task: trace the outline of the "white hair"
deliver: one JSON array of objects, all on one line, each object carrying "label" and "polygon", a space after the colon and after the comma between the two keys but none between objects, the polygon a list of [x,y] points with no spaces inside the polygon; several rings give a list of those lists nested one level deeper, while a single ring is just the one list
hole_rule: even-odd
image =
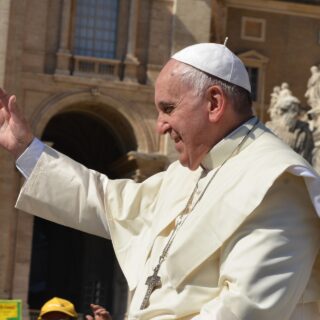
[{"label": "white hair", "polygon": [[246,112],[250,109],[252,104],[251,95],[248,91],[236,85],[235,85],[199,70],[187,64],[181,63],[178,70],[180,77],[182,83],[188,86],[195,91],[197,95],[201,95],[205,94],[208,88],[213,85],[217,85],[221,87],[226,96],[232,100],[235,110],[241,113]]}]

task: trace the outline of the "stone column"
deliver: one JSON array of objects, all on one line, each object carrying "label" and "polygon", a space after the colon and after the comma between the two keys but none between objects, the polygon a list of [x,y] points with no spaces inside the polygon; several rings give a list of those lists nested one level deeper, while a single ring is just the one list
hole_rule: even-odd
[{"label": "stone column", "polygon": [[0,296],[5,299],[20,298],[15,296],[13,290],[14,266],[16,247],[18,217],[17,212],[14,207],[15,201],[17,197],[19,188],[19,175],[15,168],[15,164],[10,155],[1,150],[0,151],[0,230]]},{"label": "stone column", "polygon": [[[319,175],[320,173],[320,129],[318,130],[316,130],[313,135],[314,143],[315,144],[313,152],[313,159],[312,164],[314,168],[317,172]],[[320,114],[319,115],[320,117]]]},{"label": "stone column", "polygon": [[150,3],[150,19],[148,51],[147,78],[147,82],[151,85],[153,85],[162,67],[166,61],[170,58],[171,52],[171,37],[173,26],[173,10],[174,4],[176,0],[151,0]]},{"label": "stone column", "polygon": [[71,56],[69,39],[71,30],[71,24],[72,18],[71,14],[72,4],[72,0],[63,0],[62,11],[61,29],[59,49],[57,53],[57,64],[56,73],[63,74],[70,74],[70,60]]},{"label": "stone column", "polygon": [[226,30],[227,12],[227,8],[225,2],[225,0],[213,0],[212,3],[212,10],[211,33],[210,41],[218,43],[224,43],[226,35]]},{"label": "stone column", "polygon": [[6,59],[7,53],[7,44],[9,25],[10,7],[11,1],[9,0],[4,0],[0,1],[0,28],[1,32],[0,37],[0,87],[4,87]]},{"label": "stone column", "polygon": [[319,102],[319,106],[317,107],[311,108],[311,110],[307,112],[311,118],[312,118],[311,123],[313,133],[314,147],[313,151],[312,164],[315,170],[320,174],[320,100]]},{"label": "stone column", "polygon": [[12,283],[13,287],[12,292],[12,296],[17,298],[22,299],[23,303],[23,319],[28,320],[29,318],[28,294],[29,290],[29,282],[31,263],[32,240],[33,234],[33,225],[34,217],[31,215],[23,212],[19,212],[17,218],[16,230],[15,245],[15,251],[14,262],[13,266],[14,274]]},{"label": "stone column", "polygon": [[210,42],[210,37],[212,4],[212,0],[175,0],[174,4],[173,13],[172,43],[172,54],[189,45],[202,42]]},{"label": "stone column", "polygon": [[129,21],[128,28],[127,54],[124,62],[125,64],[125,70],[124,81],[130,81],[137,82],[137,68],[139,64],[139,61],[135,54],[136,46],[137,31],[138,21],[138,14],[139,0],[131,0],[130,5]]}]

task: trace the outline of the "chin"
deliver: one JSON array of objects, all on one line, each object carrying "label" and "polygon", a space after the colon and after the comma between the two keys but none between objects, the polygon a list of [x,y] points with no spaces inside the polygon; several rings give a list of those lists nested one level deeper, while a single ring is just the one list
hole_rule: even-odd
[{"label": "chin", "polygon": [[179,160],[180,164],[185,167],[188,167],[188,163],[184,161],[183,162],[180,158]]},{"label": "chin", "polygon": [[187,159],[184,157],[180,155],[179,160],[180,164],[185,167],[189,167],[189,163],[188,159]]},{"label": "chin", "polygon": [[197,169],[199,167],[200,163],[196,163],[196,162],[189,161],[189,159],[187,159],[180,157],[179,162],[180,160],[181,165],[188,168],[193,171]]}]

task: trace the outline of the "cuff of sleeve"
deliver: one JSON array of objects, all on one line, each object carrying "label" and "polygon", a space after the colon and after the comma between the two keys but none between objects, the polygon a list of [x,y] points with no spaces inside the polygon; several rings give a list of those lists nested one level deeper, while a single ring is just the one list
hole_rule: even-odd
[{"label": "cuff of sleeve", "polygon": [[34,168],[44,149],[44,143],[39,140],[40,139],[34,138],[32,142],[29,146],[16,161],[16,166],[17,168],[20,172],[26,179],[31,175],[32,171]]}]

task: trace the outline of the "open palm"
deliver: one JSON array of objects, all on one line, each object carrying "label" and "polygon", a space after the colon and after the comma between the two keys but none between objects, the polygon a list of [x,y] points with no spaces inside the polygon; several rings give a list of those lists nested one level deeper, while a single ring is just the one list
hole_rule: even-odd
[{"label": "open palm", "polygon": [[0,146],[2,147],[14,155],[15,158],[19,157],[19,155],[23,152],[33,139],[33,135],[31,131],[30,127],[26,120],[21,113],[17,105],[15,96],[10,96],[5,93],[1,88],[0,91]]}]

